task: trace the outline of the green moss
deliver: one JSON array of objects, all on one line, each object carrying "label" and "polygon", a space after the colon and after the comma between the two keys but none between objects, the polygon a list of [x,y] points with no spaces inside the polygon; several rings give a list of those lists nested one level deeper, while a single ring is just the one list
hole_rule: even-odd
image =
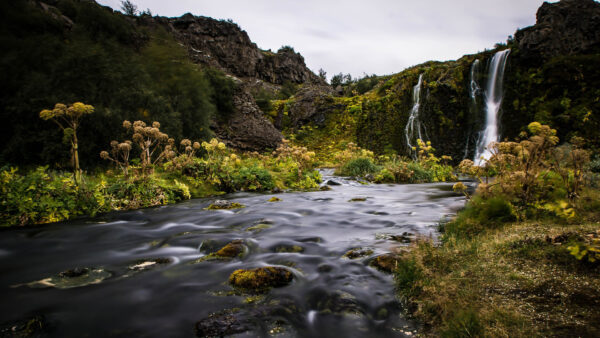
[{"label": "green moss", "polygon": [[293,278],[293,274],[287,269],[276,267],[260,267],[262,268],[248,269],[250,270],[242,269],[234,271],[229,278],[229,283],[234,287],[246,292],[259,293],[264,293],[274,287],[280,287],[285,286],[292,282]]},{"label": "green moss", "polygon": [[241,204],[236,202],[233,202],[227,205],[218,205],[212,204],[207,207],[206,210],[225,210],[236,209],[245,208],[245,206]]},{"label": "green moss", "polygon": [[277,197],[273,197],[269,199],[268,202],[280,202],[283,200]]}]

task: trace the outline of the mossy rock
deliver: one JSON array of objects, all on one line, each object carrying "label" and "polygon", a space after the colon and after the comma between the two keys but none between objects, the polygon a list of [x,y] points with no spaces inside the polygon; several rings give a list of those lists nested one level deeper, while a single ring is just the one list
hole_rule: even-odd
[{"label": "mossy rock", "polygon": [[209,254],[209,255],[197,259],[194,263],[197,263],[205,261],[218,260],[229,260],[233,259],[237,257],[242,258],[248,252],[248,248],[242,240],[234,240],[223,247],[217,251]]},{"label": "mossy rock", "polygon": [[367,200],[367,198],[353,198],[348,201],[349,202],[363,202]]},{"label": "mossy rock", "polygon": [[269,199],[268,202],[280,202],[283,200],[277,197],[273,197]]},{"label": "mossy rock", "polygon": [[233,272],[229,278],[229,283],[234,287],[241,290],[259,293],[267,292],[269,290],[274,287],[282,287],[291,283],[293,279],[293,275],[288,269],[277,267],[259,267],[261,268],[249,269],[240,269]]},{"label": "mossy rock", "polygon": [[[59,289],[66,289],[87,286],[87,285],[98,284],[107,279],[112,277],[112,273],[101,268],[77,268],[64,271],[54,276],[40,280],[24,284],[25,285],[31,288],[49,288],[51,287]],[[14,287],[23,286],[21,285],[17,285]]]},{"label": "mossy rock", "polygon": [[263,223],[261,223],[247,228],[246,231],[252,231],[259,232],[263,230],[268,229],[272,227],[272,225]]},{"label": "mossy rock", "polygon": [[346,252],[343,257],[350,259],[357,259],[363,257],[372,255],[374,253],[373,250],[366,248],[368,249],[362,248],[355,248]]},{"label": "mossy rock", "polygon": [[398,264],[402,258],[400,256],[392,254],[384,254],[374,258],[369,264],[370,266],[374,267],[379,270],[384,272],[391,273],[397,268]]},{"label": "mossy rock", "polygon": [[209,210],[225,210],[236,209],[245,208],[245,206],[239,203],[229,201],[225,200],[216,200],[206,208],[204,209]]},{"label": "mossy rock", "polygon": [[324,185],[320,187],[319,190],[324,191],[329,191],[333,189],[331,187],[327,185]]},{"label": "mossy rock", "polygon": [[273,248],[274,253],[275,252],[280,253],[299,253],[304,252],[304,248],[298,245],[278,245]]}]

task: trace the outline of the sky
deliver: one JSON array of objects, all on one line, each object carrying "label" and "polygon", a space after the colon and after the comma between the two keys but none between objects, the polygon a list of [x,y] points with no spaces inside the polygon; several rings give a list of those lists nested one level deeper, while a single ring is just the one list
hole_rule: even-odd
[{"label": "sky", "polygon": [[[289,45],[302,54],[308,67],[316,73],[321,69],[326,70],[328,78],[337,73],[350,73],[354,78],[367,74],[385,75],[399,72],[408,67],[432,60],[442,61],[458,59],[462,56],[493,48],[496,43],[503,42],[519,28],[523,28],[534,24],[537,8],[545,1],[541,0],[349,0],[341,1],[315,0],[130,0],[141,10],[150,9],[153,15],[172,17],[180,16],[186,13],[218,19],[231,19],[239,25],[261,49],[277,51],[281,46]],[[102,4],[120,11],[121,0],[96,0]]]}]

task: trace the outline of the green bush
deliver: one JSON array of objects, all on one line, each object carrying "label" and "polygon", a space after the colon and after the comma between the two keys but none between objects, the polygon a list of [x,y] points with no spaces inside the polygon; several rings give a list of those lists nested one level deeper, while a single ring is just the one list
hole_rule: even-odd
[{"label": "green bush", "polygon": [[444,225],[443,228],[446,238],[449,236],[463,237],[470,237],[479,233],[485,229],[496,228],[505,223],[517,220],[516,212],[512,204],[502,197],[494,197],[487,199],[477,196],[468,203],[466,208],[460,213],[456,219]]},{"label": "green bush", "polygon": [[47,167],[40,167],[25,175],[19,175],[17,168],[5,169],[0,172],[0,178],[2,185],[0,199],[0,221],[3,226],[50,223],[66,220],[81,215],[94,215],[105,208],[104,198],[100,190],[103,187],[94,187],[88,184],[77,186],[72,174],[52,173],[48,171]]},{"label": "green bush", "polygon": [[364,176],[368,174],[373,174],[379,171],[381,169],[376,165],[375,165],[371,159],[367,158],[358,158],[350,160],[341,167],[341,174],[345,176],[354,176],[359,177]]},{"label": "green bush", "polygon": [[272,190],[275,186],[273,178],[267,169],[256,166],[250,167],[241,167],[237,172],[233,174],[230,184],[227,188],[231,191],[267,191]]}]

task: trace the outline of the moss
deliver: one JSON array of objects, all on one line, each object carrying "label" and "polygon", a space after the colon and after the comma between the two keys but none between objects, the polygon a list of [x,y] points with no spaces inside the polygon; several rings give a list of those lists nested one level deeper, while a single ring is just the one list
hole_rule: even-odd
[{"label": "moss", "polygon": [[303,247],[296,245],[279,245],[274,248],[275,253],[276,252],[281,253],[299,253],[304,252],[305,249]]},{"label": "moss", "polygon": [[269,199],[268,202],[279,202],[283,200],[277,197],[273,197]]},{"label": "moss", "polygon": [[287,269],[276,267],[262,267],[248,270],[244,269],[240,269],[233,272],[229,278],[229,283],[234,287],[246,292],[261,293],[266,292],[272,288],[285,286],[292,282],[293,278],[293,274]]},{"label": "moss", "polygon": [[349,202],[363,202],[367,200],[367,198],[353,198],[349,200],[347,201]]},{"label": "moss", "polygon": [[350,259],[355,259],[371,255],[375,252],[371,249],[357,248],[355,248],[346,252],[343,257]]},{"label": "moss", "polygon": [[268,229],[272,227],[272,225],[270,224],[261,223],[247,228],[246,231],[254,231],[258,232],[263,230]]},{"label": "moss", "polygon": [[223,247],[217,251],[209,254],[194,261],[196,263],[207,261],[218,260],[230,260],[239,257],[243,257],[246,253],[248,249],[242,240],[234,240]]},{"label": "moss", "polygon": [[241,204],[236,202],[233,202],[226,205],[220,205],[212,204],[205,208],[207,210],[225,210],[236,209],[245,208],[245,206]]}]

